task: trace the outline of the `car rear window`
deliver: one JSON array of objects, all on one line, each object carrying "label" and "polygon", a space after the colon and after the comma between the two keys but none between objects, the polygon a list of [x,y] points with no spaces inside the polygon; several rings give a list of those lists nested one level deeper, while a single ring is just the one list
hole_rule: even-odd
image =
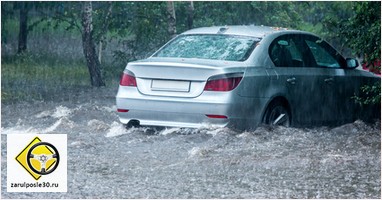
[{"label": "car rear window", "polygon": [[256,45],[260,40],[259,38],[241,36],[225,35],[214,35],[185,35],[179,36],[172,41],[155,54],[154,53],[153,57],[171,57],[188,58],[211,59],[216,60],[239,61],[243,61],[247,59]]}]

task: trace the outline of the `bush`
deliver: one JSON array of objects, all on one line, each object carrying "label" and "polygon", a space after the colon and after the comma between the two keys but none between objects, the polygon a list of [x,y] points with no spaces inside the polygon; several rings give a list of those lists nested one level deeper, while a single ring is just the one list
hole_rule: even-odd
[{"label": "bush", "polygon": [[377,105],[381,103],[381,87],[380,82],[378,82],[373,85],[365,85],[361,87],[361,92],[360,96],[355,96],[353,97],[357,103],[361,104],[362,105]]}]

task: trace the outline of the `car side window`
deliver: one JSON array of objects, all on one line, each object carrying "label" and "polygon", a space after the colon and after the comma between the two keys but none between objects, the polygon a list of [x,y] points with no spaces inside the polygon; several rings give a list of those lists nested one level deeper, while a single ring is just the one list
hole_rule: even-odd
[{"label": "car side window", "polygon": [[340,68],[341,66],[340,64],[335,57],[335,56],[330,53],[330,50],[332,49],[328,49],[328,47],[324,45],[322,40],[315,40],[317,41],[311,40],[305,40],[306,43],[309,48],[318,67],[335,68]]},{"label": "car side window", "polygon": [[274,40],[270,46],[269,53],[269,55],[271,59],[275,66],[280,67],[303,67],[304,65],[301,52],[300,52],[292,38],[288,36],[283,36]]}]

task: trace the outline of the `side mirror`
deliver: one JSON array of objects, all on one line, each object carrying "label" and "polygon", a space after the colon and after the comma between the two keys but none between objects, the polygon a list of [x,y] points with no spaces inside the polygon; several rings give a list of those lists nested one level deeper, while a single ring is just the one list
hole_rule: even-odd
[{"label": "side mirror", "polygon": [[357,60],[353,58],[347,58],[346,60],[346,64],[347,64],[346,68],[353,69],[357,67],[358,67],[359,64]]}]

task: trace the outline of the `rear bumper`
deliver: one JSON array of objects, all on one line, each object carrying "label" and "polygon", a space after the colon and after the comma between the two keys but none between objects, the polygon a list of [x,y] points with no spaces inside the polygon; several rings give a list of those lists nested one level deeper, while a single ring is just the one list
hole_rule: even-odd
[{"label": "rear bumper", "polygon": [[120,121],[125,124],[129,123],[131,119],[132,120],[138,120],[140,125],[153,126],[177,127],[194,128],[199,128],[205,126],[210,126],[212,125],[218,127],[224,127],[228,125],[229,121],[228,119],[208,119],[207,117],[200,114],[178,113],[174,113],[157,111],[135,110],[131,110],[127,113],[119,113]]},{"label": "rear bumper", "polygon": [[[117,108],[129,110],[128,112],[118,112],[119,118],[122,123],[126,124],[133,120],[139,121],[141,125],[175,127],[198,128],[206,126],[227,127],[254,127],[259,124],[262,114],[261,108],[265,105],[266,99],[258,99],[241,97],[234,93],[234,91],[228,92],[213,92],[205,91],[199,96],[194,98],[174,97],[165,97],[145,95],[141,94],[135,87],[120,87],[116,97]],[[211,118],[206,115],[212,115],[225,116],[228,118]]]}]

